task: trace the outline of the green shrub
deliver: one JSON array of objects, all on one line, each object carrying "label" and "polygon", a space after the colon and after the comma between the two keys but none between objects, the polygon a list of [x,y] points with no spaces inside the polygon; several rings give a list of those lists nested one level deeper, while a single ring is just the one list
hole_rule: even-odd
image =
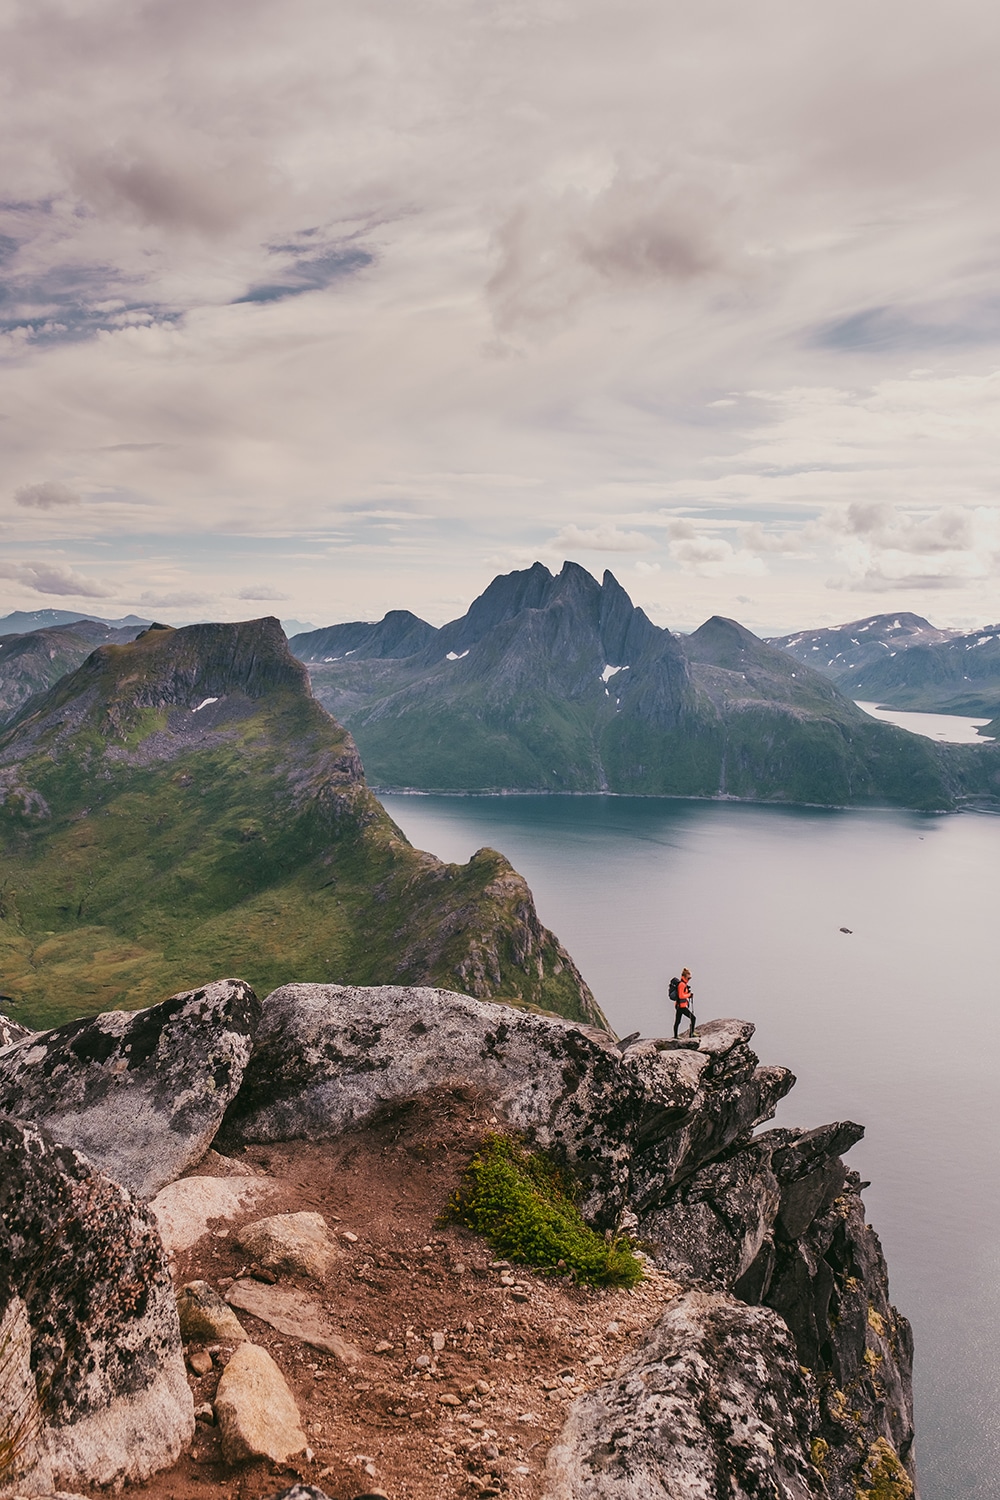
[{"label": "green shrub", "polygon": [[529,1153],[519,1141],[508,1135],[490,1134],[468,1166],[447,1215],[483,1235],[497,1253],[511,1261],[531,1265],[549,1274],[573,1274],[577,1281],[589,1284],[630,1288],[643,1278],[642,1266],[627,1239],[608,1240],[587,1226],[574,1202],[572,1185],[561,1171],[542,1153]]}]

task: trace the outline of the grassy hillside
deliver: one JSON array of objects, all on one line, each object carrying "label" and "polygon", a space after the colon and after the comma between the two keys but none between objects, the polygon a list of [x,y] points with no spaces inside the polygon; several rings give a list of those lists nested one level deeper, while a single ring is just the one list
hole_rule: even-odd
[{"label": "grassy hillside", "polygon": [[177,989],[236,973],[263,991],[288,981],[435,983],[585,1019],[597,1018],[589,992],[562,946],[538,923],[528,888],[500,854],[485,849],[464,866],[447,865],[412,848],[367,788],[352,739],[309,696],[304,671],[288,654],[277,621],[150,632],[131,645],[106,647],[40,699],[0,737],[0,991],[14,1000],[0,1007],[37,1026],[118,1005],[141,1007]]}]

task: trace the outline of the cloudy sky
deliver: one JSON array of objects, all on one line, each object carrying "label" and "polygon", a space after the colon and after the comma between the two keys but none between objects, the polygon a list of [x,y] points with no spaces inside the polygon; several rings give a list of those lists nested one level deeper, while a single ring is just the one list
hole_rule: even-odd
[{"label": "cloudy sky", "polygon": [[1000,11],[986,0],[836,0],[237,0],[0,0],[0,610],[58,607],[179,620],[275,614],[320,624],[408,607],[437,623],[460,613],[495,573],[541,561],[611,569],[657,622],[686,630],[718,611],[766,633],[912,608],[943,624],[971,626],[1000,619],[1000,88]]}]

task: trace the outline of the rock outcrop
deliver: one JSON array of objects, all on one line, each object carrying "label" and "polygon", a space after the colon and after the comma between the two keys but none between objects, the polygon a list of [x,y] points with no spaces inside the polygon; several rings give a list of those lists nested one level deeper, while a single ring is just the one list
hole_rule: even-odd
[{"label": "rock outcrop", "polygon": [[[217,1135],[225,1149],[292,1140],[331,1141],[369,1126],[377,1130],[423,1095],[456,1090],[568,1166],[582,1185],[581,1207],[595,1225],[636,1234],[660,1268],[683,1287],[638,1355],[574,1405],[549,1459],[547,1500],[859,1500],[859,1495],[915,1498],[910,1327],[890,1303],[882,1248],[865,1220],[859,1179],[841,1160],[864,1132],[851,1122],[755,1133],[795,1081],[785,1068],[759,1066],[748,1021],[706,1022],[695,1045],[614,1037],[598,1028],[430,988],[287,985],[258,1008],[247,988],[229,980],[132,1017],[111,1015],[14,1042],[0,1053],[0,1098],[98,1152],[120,1179],[142,1189],[180,1170]],[[254,1320],[352,1367],[365,1358],[334,1329],[320,1300],[296,1288],[237,1277],[222,1300],[207,1282],[190,1282],[174,1305],[154,1221],[175,1252],[196,1242],[213,1221],[245,1216],[267,1184],[244,1163],[212,1155],[204,1167],[230,1176],[183,1178],[160,1190],[148,1214],[81,1156],[18,1123],[0,1121],[13,1169],[6,1177],[0,1260],[0,1334],[18,1354],[9,1383],[13,1404],[31,1414],[34,1394],[52,1395],[41,1437],[31,1431],[32,1494],[55,1481],[106,1483],[169,1462],[190,1428],[192,1407],[178,1384],[178,1306],[185,1338],[235,1345],[216,1398],[223,1452],[233,1462],[258,1454],[283,1463],[306,1443],[293,1401],[269,1357],[252,1343]],[[306,1211],[257,1219],[232,1237],[259,1274],[328,1276],[338,1253],[320,1216]],[[87,1278],[85,1291],[57,1258],[41,1289],[29,1248],[64,1234],[64,1199],[78,1216],[67,1242]],[[87,1339],[87,1371],[77,1368],[75,1347],[59,1318]]]},{"label": "rock outcrop", "polygon": [[507,1010],[448,991],[422,988],[289,985],[266,999],[253,1056],[242,1087],[228,1112],[221,1136],[227,1146],[295,1138],[330,1139],[373,1118],[385,1107],[436,1086],[471,1082],[491,1098],[510,1124],[569,1163],[588,1186],[585,1210],[602,1225],[614,1225],[629,1199],[641,1208],[769,1116],[794,1080],[785,1068],[761,1068],[747,1044],[754,1027],[743,1021],[718,1021],[703,1027],[700,1051],[658,1051],[653,1042],[619,1050],[609,1033],[552,1018]]},{"label": "rock outcrop", "polygon": [[7,1047],[25,1039],[32,1034],[31,1030],[7,1015],[0,1014],[0,1051]]},{"label": "rock outcrop", "polygon": [[27,1495],[142,1479],[175,1461],[194,1431],[193,1403],[185,1375],[175,1301],[163,1248],[148,1212],[71,1147],[55,1144],[33,1126],[0,1118],[0,1320],[6,1341],[0,1418],[14,1444],[13,1459],[0,1484]]},{"label": "rock outcrop", "polygon": [[82,1151],[101,1169],[139,1197],[149,1198],[202,1156],[211,1143],[226,1108],[238,1090],[249,1057],[260,1005],[251,988],[240,980],[224,980],[173,997],[143,1012],[113,1011],[31,1036],[0,1056],[0,1113],[33,1120],[57,1139]]},{"label": "rock outcrop", "polygon": [[812,1379],[798,1365],[795,1343],[781,1319],[768,1309],[747,1306],[726,1294],[692,1291],[672,1303],[644,1350],[612,1379],[575,1403],[561,1437],[549,1452],[545,1500],[722,1500],[818,1500],[829,1495],[822,1475],[809,1457],[816,1402]]},{"label": "rock outcrop", "polygon": [[897,1466],[901,1496],[913,1494],[912,1337],[908,1323],[889,1302],[887,1271],[876,1234],[865,1222],[859,1177],[848,1170],[838,1155],[860,1140],[864,1130],[851,1122],[837,1122],[808,1132],[780,1129],[734,1143],[665,1194],[639,1220],[639,1233],[653,1247],[657,1263],[683,1282],[776,1310],[793,1340],[797,1360],[815,1382],[809,1440],[828,1493],[837,1500],[854,1500],[861,1462]]}]

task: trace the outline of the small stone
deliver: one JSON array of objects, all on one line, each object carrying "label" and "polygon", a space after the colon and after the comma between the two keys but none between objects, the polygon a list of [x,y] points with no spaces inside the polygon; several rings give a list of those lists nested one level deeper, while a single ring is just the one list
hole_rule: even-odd
[{"label": "small stone", "polygon": [[489,1394],[492,1388],[488,1382],[481,1378],[480,1378],[475,1381],[475,1389],[481,1394],[485,1395]]},{"label": "small stone", "polygon": [[316,1212],[300,1212],[272,1216],[247,1225],[239,1231],[235,1241],[243,1251],[254,1259],[255,1268],[251,1273],[259,1279],[274,1281],[276,1276],[258,1276],[259,1272],[300,1274],[322,1280],[328,1275],[337,1258],[337,1249],[329,1234],[324,1218]]},{"label": "small stone", "polygon": [[250,1268],[249,1274],[252,1278],[260,1282],[271,1285],[277,1284],[278,1276],[272,1271],[262,1266],[254,1266]]},{"label": "small stone", "polygon": [[177,1307],[182,1337],[187,1341],[204,1341],[238,1343],[246,1340],[248,1336],[232,1309],[206,1281],[196,1280],[184,1286],[177,1296]]},{"label": "small stone", "polygon": [[207,1375],[213,1368],[213,1361],[211,1355],[205,1350],[200,1349],[190,1351],[187,1356],[187,1363],[191,1372],[199,1377]]},{"label": "small stone", "polygon": [[432,1347],[435,1352],[442,1352],[446,1346],[446,1336],[444,1332],[440,1331],[432,1332],[431,1339],[431,1343]]},{"label": "small stone", "polygon": [[223,1457],[229,1464],[256,1457],[265,1457],[280,1465],[307,1447],[295,1400],[280,1370],[268,1353],[257,1345],[245,1342],[238,1347],[221,1377],[215,1401],[215,1411],[221,1434]]},{"label": "small stone", "polygon": [[341,1231],[341,1237],[350,1244],[354,1244],[358,1242],[358,1236],[350,1231]]},{"label": "small stone", "polygon": [[195,1419],[208,1425],[214,1425],[215,1421],[215,1417],[214,1410],[211,1404],[206,1402],[200,1405],[195,1408]]},{"label": "small stone", "polygon": [[460,1399],[455,1395],[448,1393],[443,1393],[438,1398],[438,1402],[443,1405],[457,1407],[461,1405]]},{"label": "small stone", "polygon": [[527,1303],[530,1299],[529,1294],[522,1290],[516,1288],[511,1291],[511,1300],[520,1303]]},{"label": "small stone", "polygon": [[456,1262],[453,1267],[455,1274],[459,1276],[465,1276],[467,1268],[464,1263]]},{"label": "small stone", "polygon": [[392,1343],[386,1340],[380,1340],[375,1346],[374,1352],[377,1354],[392,1352],[394,1347]]},{"label": "small stone", "polygon": [[414,1361],[415,1367],[419,1369],[427,1369],[432,1363],[430,1356],[421,1353]]}]

